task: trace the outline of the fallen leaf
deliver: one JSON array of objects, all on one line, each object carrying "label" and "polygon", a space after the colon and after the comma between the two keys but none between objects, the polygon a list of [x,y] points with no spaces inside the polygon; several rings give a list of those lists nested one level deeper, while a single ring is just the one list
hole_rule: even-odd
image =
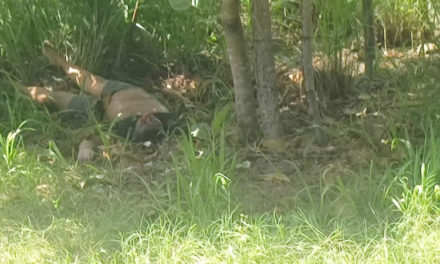
[{"label": "fallen leaf", "polygon": [[239,164],[237,164],[237,168],[241,168],[248,169],[251,167],[251,162],[247,160]]},{"label": "fallen leaf", "polygon": [[279,172],[276,172],[272,173],[268,173],[261,176],[261,178],[263,181],[272,182],[286,182],[290,183],[291,182],[287,175],[284,174]]}]

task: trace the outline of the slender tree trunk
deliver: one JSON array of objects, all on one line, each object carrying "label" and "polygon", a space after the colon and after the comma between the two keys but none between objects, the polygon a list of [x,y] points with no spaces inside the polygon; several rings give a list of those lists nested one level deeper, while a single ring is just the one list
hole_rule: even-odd
[{"label": "slender tree trunk", "polygon": [[276,79],[274,57],[272,41],[271,22],[270,8],[269,5],[268,0],[251,0],[252,8],[252,22],[254,38],[254,53],[255,69],[254,67],[257,87],[257,95],[259,106],[260,124],[265,140],[278,140],[283,134],[278,105],[278,93],[276,89]]},{"label": "slender tree trunk", "polygon": [[240,6],[240,0],[222,0],[221,16],[227,47],[232,73],[235,95],[235,109],[238,122],[241,132],[252,139],[257,135],[258,129],[258,122],[256,112],[257,103],[255,97],[255,91],[251,81],[248,57],[246,53],[246,44],[239,14]]},{"label": "slender tree trunk", "polygon": [[374,21],[374,17],[373,0],[363,0],[362,3],[363,3],[364,23],[364,39],[365,61],[365,71],[368,77],[373,77],[373,64],[375,57],[375,36]]},{"label": "slender tree trunk", "polygon": [[313,4],[313,0],[302,0],[302,15],[303,33],[302,52],[304,76],[304,81],[306,90],[308,105],[308,115],[312,118],[312,122],[314,126],[315,134],[315,143],[322,146],[328,144],[328,139],[326,135],[320,126],[321,122],[321,114],[319,104],[318,95],[315,89],[314,80],[313,55],[313,23],[312,18]]},{"label": "slender tree trunk", "polygon": [[303,65],[305,84],[306,91],[307,95],[308,107],[308,113],[312,118],[316,122],[320,120],[320,113],[319,109],[317,92],[316,92],[314,84],[313,54],[313,43],[312,39],[313,33],[312,7],[313,0],[303,0],[302,12],[303,18],[303,34],[302,51]]}]

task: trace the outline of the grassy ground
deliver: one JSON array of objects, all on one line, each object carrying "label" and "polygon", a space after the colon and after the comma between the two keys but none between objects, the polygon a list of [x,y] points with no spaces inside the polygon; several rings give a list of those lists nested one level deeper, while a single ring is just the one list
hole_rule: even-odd
[{"label": "grassy ground", "polygon": [[[359,64],[344,56],[342,49],[359,42],[361,24],[353,22],[360,14],[360,2],[337,0],[341,10],[327,7],[326,1],[317,1],[317,10],[323,10],[316,31],[318,55],[327,54],[330,62],[317,60],[317,82],[326,108],[324,129],[329,138],[329,145],[323,148],[313,145],[305,112],[303,93],[298,85],[298,51],[296,46],[300,38],[298,1],[272,1],[275,34],[280,51],[277,58],[283,118],[287,132],[285,147],[272,154],[258,145],[243,145],[236,136],[231,106],[230,79],[215,1],[204,1],[184,12],[170,9],[168,1],[159,1],[154,5],[140,5],[135,33],[129,33],[136,0],[118,1],[98,0],[78,2],[60,0],[22,1],[3,0],[0,12],[0,80],[0,173],[0,263],[440,263],[439,151],[440,147],[439,104],[440,63],[436,54],[425,55],[393,50],[379,53],[376,76],[371,82],[358,75]],[[170,137],[157,147],[135,146],[121,142],[108,142],[95,162],[83,164],[75,163],[76,148],[85,131],[71,130],[54,114],[19,94],[8,83],[9,79],[35,84],[54,84],[53,75],[62,76],[41,56],[40,43],[48,38],[64,54],[69,54],[71,60],[100,74],[150,87],[176,111],[183,104],[189,117],[190,134]],[[383,32],[382,46],[417,46],[425,41],[436,42],[436,33],[425,37],[422,33],[431,31],[439,10],[434,1],[408,1],[401,5],[399,1],[378,1],[377,13]],[[341,73],[333,74],[325,67],[336,63]],[[248,1],[244,1],[243,21],[248,21]],[[93,123],[88,128],[105,133],[105,128]],[[405,35],[414,32],[410,42]]]},{"label": "grassy ground", "polygon": [[[130,146],[112,146],[124,150],[126,154],[120,155],[109,151],[109,159],[101,158],[90,164],[75,164],[71,146],[61,143],[73,133],[61,128],[44,110],[33,106],[20,108],[27,99],[3,100],[2,113],[10,113],[7,118],[2,119],[0,193],[0,263],[176,263],[253,263],[427,263],[439,263],[440,224],[438,175],[439,153],[436,95],[438,87],[437,60],[399,59],[399,68],[384,69],[376,82],[385,86],[380,90],[361,93],[374,98],[359,101],[356,109],[368,108],[364,115],[349,114],[329,125],[331,145],[338,149],[330,153],[300,149],[283,151],[277,154],[264,154],[254,149],[240,150],[232,146],[228,135],[224,133],[228,108],[218,110],[213,123],[193,123],[199,130],[197,137],[183,136],[169,139],[156,151],[134,149]],[[13,126],[18,114],[30,120],[8,134],[6,130]],[[374,137],[370,117],[375,125],[384,127],[383,141]],[[280,160],[296,164],[290,170]],[[293,144],[294,139],[286,139],[287,144]],[[276,170],[263,170],[270,165]],[[246,161],[250,162],[250,168],[246,169]],[[200,150],[205,151],[199,159]]]}]

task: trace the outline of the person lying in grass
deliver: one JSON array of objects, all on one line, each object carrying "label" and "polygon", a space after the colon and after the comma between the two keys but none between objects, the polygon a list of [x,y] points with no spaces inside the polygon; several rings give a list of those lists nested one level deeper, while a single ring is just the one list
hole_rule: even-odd
[{"label": "person lying in grass", "polygon": [[[97,111],[102,112],[103,119],[113,123],[113,132],[119,136],[140,142],[149,141],[156,141],[169,129],[175,124],[176,119],[176,115],[172,113],[152,95],[148,93],[141,88],[130,84],[118,81],[108,80],[104,78],[72,64],[63,59],[52,47],[46,40],[43,44],[43,55],[48,58],[51,63],[62,68],[65,74],[74,81],[77,86],[91,96],[83,95],[77,95],[73,93],[62,91],[51,91],[43,87],[33,86],[20,86],[20,90],[26,94],[34,101],[67,113],[72,122],[85,121],[93,111]],[[94,149],[100,142],[100,137],[92,137],[83,140],[79,146],[77,159],[80,161],[88,161],[94,158]]]}]

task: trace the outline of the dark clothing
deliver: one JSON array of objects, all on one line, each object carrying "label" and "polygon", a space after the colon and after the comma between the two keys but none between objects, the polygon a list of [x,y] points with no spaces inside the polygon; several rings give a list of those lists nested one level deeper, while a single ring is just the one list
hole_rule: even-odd
[{"label": "dark clothing", "polygon": [[70,126],[74,128],[78,128],[84,126],[90,118],[90,117],[94,116],[96,118],[100,119],[101,117],[99,116],[100,112],[95,109],[100,107],[97,104],[97,100],[90,96],[84,95],[75,95],[72,99],[68,104],[67,109],[61,112],[60,113],[61,119],[66,122]]},{"label": "dark clothing", "polygon": [[[97,100],[90,96],[86,95],[76,95],[68,104],[67,109],[61,112],[60,115],[63,121],[65,121],[70,127],[77,128],[85,126],[91,117],[94,116],[98,120],[102,119],[104,110],[102,106],[102,102]],[[106,96],[111,97],[115,93],[122,90],[137,88],[137,87],[123,82],[110,80],[104,85],[101,96],[102,98]],[[135,119],[130,117],[130,120]],[[128,121],[128,119],[124,124]]]},{"label": "dark clothing", "polygon": [[118,81],[111,80],[107,80],[109,81],[105,84],[101,93],[101,98],[103,98],[106,96],[111,96],[117,92],[123,90],[129,89],[133,89],[140,88],[133,85],[126,83]]}]

